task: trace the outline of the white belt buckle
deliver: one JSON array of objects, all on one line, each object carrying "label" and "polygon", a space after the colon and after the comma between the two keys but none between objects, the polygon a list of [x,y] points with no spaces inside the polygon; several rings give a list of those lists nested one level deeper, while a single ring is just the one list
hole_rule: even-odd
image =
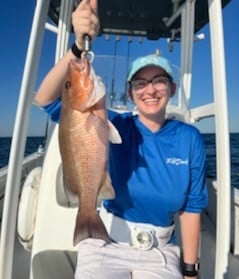
[{"label": "white belt buckle", "polygon": [[154,236],[155,232],[149,229],[144,228],[140,227],[136,227],[134,228],[133,228],[131,233],[132,239],[132,244],[137,248],[143,250],[149,250],[153,247],[154,243]]}]

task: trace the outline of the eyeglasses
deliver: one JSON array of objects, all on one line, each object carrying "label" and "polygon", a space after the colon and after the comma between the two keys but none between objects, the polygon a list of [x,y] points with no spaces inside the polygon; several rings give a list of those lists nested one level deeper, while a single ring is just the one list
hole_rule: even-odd
[{"label": "eyeglasses", "polygon": [[157,76],[151,80],[141,79],[136,79],[131,81],[130,84],[130,85],[132,89],[135,93],[140,93],[144,92],[150,83],[151,83],[156,90],[163,90],[167,89],[168,85],[172,82],[172,79],[170,77],[164,76]]}]

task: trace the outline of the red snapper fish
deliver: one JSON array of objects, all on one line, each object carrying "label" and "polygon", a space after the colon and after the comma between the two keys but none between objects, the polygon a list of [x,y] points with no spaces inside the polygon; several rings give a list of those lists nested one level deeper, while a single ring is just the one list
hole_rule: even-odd
[{"label": "red snapper fish", "polygon": [[79,202],[79,207],[76,222],[74,236],[74,245],[86,238],[97,238],[110,242],[111,240],[96,210],[97,203],[97,199],[113,199],[115,195],[109,175],[106,169],[108,157],[109,144],[109,140],[114,143],[121,143],[121,139],[117,130],[108,119],[105,104],[105,87],[102,81],[95,73],[87,58],[84,58],[78,62],[72,60],[69,65],[69,69],[62,93],[62,107],[59,126],[59,143],[61,156],[62,160],[64,185],[74,192],[78,194]]}]

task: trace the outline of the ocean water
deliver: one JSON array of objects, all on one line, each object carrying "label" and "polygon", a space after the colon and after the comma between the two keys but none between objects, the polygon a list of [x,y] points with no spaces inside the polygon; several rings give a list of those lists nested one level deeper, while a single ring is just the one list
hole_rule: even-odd
[{"label": "ocean water", "polygon": [[[0,169],[8,164],[10,148],[11,144],[11,138],[9,137],[0,137]],[[28,137],[27,139],[25,151],[24,156],[26,156],[35,152],[38,150],[39,145],[44,145],[45,140],[44,137]]]},{"label": "ocean water", "polygon": [[[230,136],[231,160],[231,182],[233,186],[239,189],[239,133],[231,133]],[[216,160],[215,153],[216,155],[215,144],[215,134],[202,134],[205,142],[207,158],[206,163],[206,175],[210,178],[215,179],[216,175]],[[11,138],[7,137],[0,137],[0,169],[8,164],[9,155],[11,140]],[[40,144],[44,146],[44,137],[28,137],[27,140],[25,152],[25,156],[37,151]]]},{"label": "ocean water", "polygon": [[[231,133],[230,136],[230,143],[231,171],[231,185],[239,189],[239,133]],[[209,178],[215,179],[216,177],[216,157],[215,134],[203,134],[203,136],[205,143],[207,157],[206,160],[206,176]]]}]

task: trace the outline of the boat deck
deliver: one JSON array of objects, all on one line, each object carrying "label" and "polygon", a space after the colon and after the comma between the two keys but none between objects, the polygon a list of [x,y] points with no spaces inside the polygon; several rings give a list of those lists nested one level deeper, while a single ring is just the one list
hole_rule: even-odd
[{"label": "boat deck", "polygon": [[[215,256],[216,244],[216,232],[215,227],[209,218],[206,214],[203,214],[202,230],[201,235],[201,254],[200,258],[201,266],[201,279],[214,279]],[[224,276],[225,279],[239,279],[239,256],[234,256],[231,252],[228,259],[229,261],[228,272]]]}]

